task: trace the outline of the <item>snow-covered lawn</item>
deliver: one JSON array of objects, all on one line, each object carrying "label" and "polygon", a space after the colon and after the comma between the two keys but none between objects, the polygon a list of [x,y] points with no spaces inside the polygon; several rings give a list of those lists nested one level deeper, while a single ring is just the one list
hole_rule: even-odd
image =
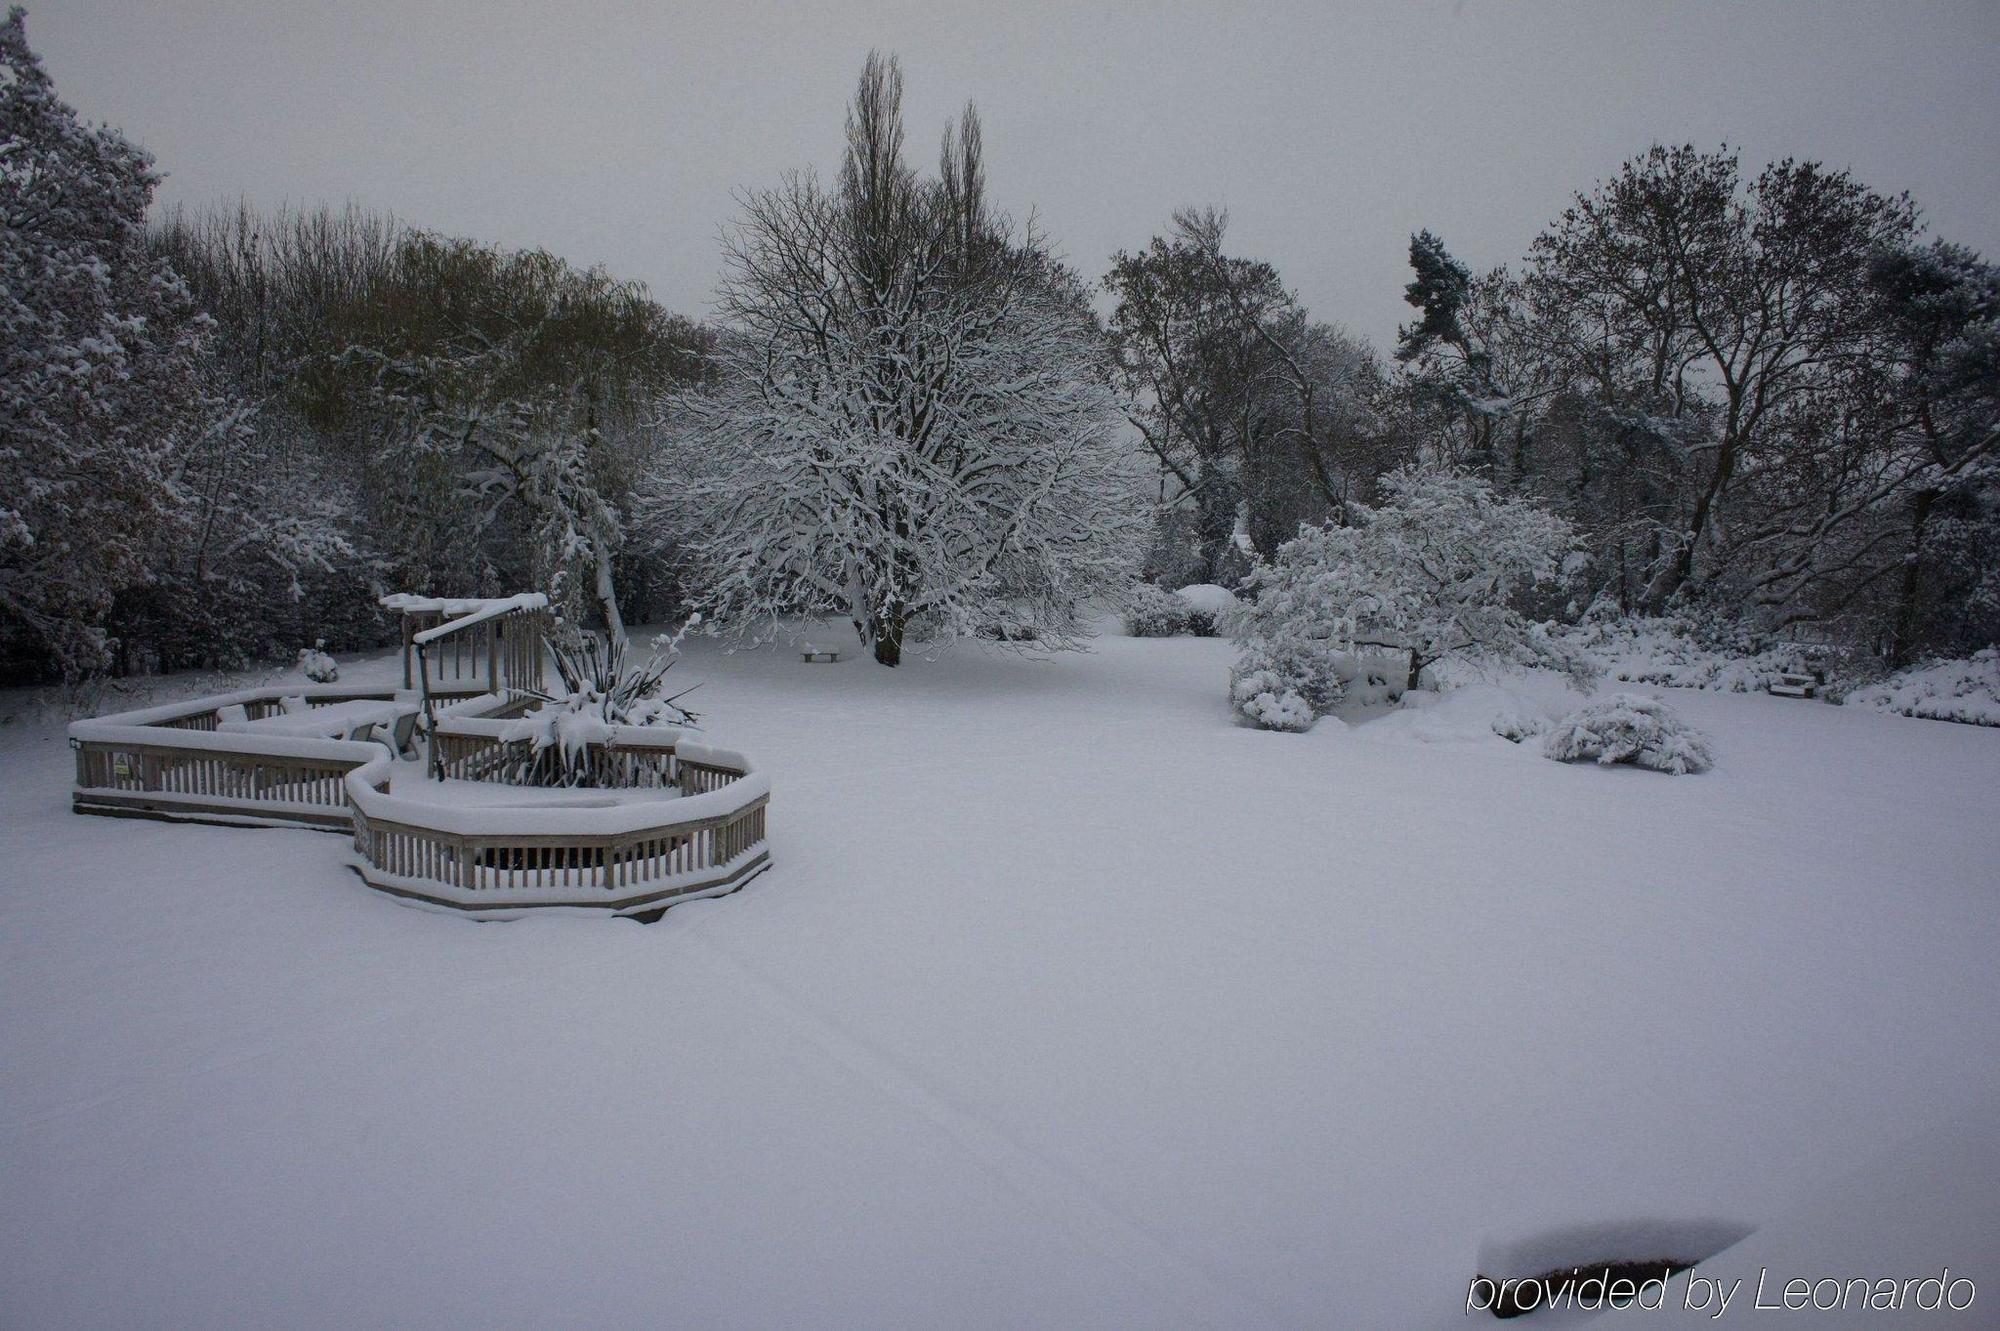
[{"label": "snow-covered lawn", "polygon": [[[1457,1326],[1480,1248],[1579,1223],[1704,1217],[1759,1229],[1711,1265],[1750,1278],[1763,1260],[1951,1267],[1980,1281],[1975,1319],[2000,1305],[1993,1134],[2000,1097],[2000,732],[1748,694],[1672,693],[1670,703],[1714,740],[1716,770],[1690,777],[1557,764],[1491,735],[1479,692],[1350,727],[1328,720],[1304,737],[1237,728],[1225,701],[1226,641],[1103,637],[1093,653],[1040,662],[972,646],[888,673],[853,651],[837,666],[695,644],[681,667],[711,735],[773,773],[772,870],[735,896],[677,907],[655,926],[567,919],[482,925],[405,908],[362,887],[337,836],[76,817],[66,812],[70,754],[54,721],[0,726],[0,1319],[8,1326]],[[1827,1216],[1846,1226],[1845,1249],[1815,1247]],[[387,668],[343,661],[343,682]]]}]

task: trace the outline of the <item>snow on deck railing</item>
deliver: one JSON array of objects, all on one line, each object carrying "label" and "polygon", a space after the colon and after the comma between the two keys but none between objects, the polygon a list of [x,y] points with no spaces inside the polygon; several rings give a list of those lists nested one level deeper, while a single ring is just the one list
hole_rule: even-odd
[{"label": "snow on deck railing", "polygon": [[[80,812],[353,830],[358,872],[371,886],[414,903],[494,917],[547,908],[652,916],[674,901],[735,890],[770,864],[764,825],[771,784],[741,753],[689,740],[676,728],[612,726],[592,742],[610,771],[630,777],[589,804],[536,804],[533,785],[504,807],[443,804],[391,792],[392,758],[376,742],[200,728],[226,706],[261,707],[295,697],[322,704],[393,695],[390,691],[337,686],[249,689],[79,721],[68,728],[78,762],[74,806]],[[519,700],[491,692],[442,708],[431,743],[500,755],[528,743],[517,721],[493,714]]]},{"label": "snow on deck railing", "polygon": [[[409,827],[460,836],[528,840],[555,837],[625,838],[640,833],[663,837],[739,813],[747,805],[770,794],[769,778],[744,766],[735,780],[716,790],[669,799],[637,798],[606,804],[553,803],[539,806],[524,802],[495,805],[442,804],[378,790],[376,783],[390,775],[389,760],[378,746],[374,760],[348,774],[349,797],[359,811],[370,817]],[[510,785],[527,797],[542,787]]]},{"label": "snow on deck railing", "polygon": [[[687,744],[680,798],[630,792],[614,803],[481,806],[452,805],[391,793],[386,757],[347,774],[358,872],[372,886],[416,904],[492,917],[549,909],[582,910],[651,917],[678,900],[731,892],[770,864],[764,831],[770,784],[741,754],[704,745]],[[647,736],[656,745],[667,736]]]},{"label": "snow on deck railing", "polygon": [[[378,597],[378,604],[390,611],[408,614],[435,614],[451,618],[471,614],[489,606],[514,602],[525,596],[539,596],[538,592],[507,597],[434,597],[408,593],[389,593]],[[546,597],[542,596],[539,608],[546,607]]]},{"label": "snow on deck railing", "polygon": [[378,597],[380,606],[402,614],[404,686],[430,692],[430,682],[480,678],[488,688],[539,689],[542,685],[550,603],[546,594],[531,592],[502,597],[434,597],[395,592]]},{"label": "snow on deck railing", "polygon": [[[457,616],[435,626],[412,635],[412,642],[425,645],[511,613],[546,609],[549,605],[547,595],[540,593],[524,593],[512,597],[487,599],[479,601],[438,602],[442,605],[470,605],[475,608],[459,612]],[[392,598],[384,597],[385,605]]]},{"label": "snow on deck railing", "polygon": [[[332,685],[278,686],[241,690],[74,721],[67,731],[77,761],[72,803],[76,812],[249,822],[340,829],[350,823],[342,779],[349,772],[385,754],[376,741],[215,729],[219,712],[232,706],[265,715],[280,709],[285,699],[302,698],[308,705],[395,699],[393,689]],[[488,695],[485,707],[505,701]]]},{"label": "snow on deck railing", "polygon": [[72,805],[76,812],[341,828],[349,823],[343,783],[346,773],[383,755],[383,747],[371,741],[214,730],[217,713],[225,707],[265,707],[289,696],[324,702],[393,697],[389,692],[325,687],[251,689],[73,722],[68,729],[76,766]]},{"label": "snow on deck railing", "polygon": [[272,685],[139,708],[72,722],[67,729],[72,738],[107,727],[130,726],[156,726],[213,713],[226,706],[278,702],[287,697],[299,697],[311,704],[395,698],[396,689],[390,688],[332,684],[328,685]]}]

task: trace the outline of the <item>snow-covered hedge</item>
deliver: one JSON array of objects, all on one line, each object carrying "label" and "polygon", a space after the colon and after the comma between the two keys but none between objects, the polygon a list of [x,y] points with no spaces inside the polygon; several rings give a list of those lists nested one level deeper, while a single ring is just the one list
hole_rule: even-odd
[{"label": "snow-covered hedge", "polygon": [[1194,609],[1186,600],[1153,584],[1141,583],[1132,589],[1125,601],[1124,621],[1129,634],[1134,637],[1166,637],[1189,633]]},{"label": "snow-covered hedge", "polygon": [[1845,695],[1846,705],[1878,708],[1905,716],[2000,727],[2000,650],[1989,646],[1966,659],[1938,661],[1902,671],[1881,682],[1854,690]]},{"label": "snow-covered hedge", "polygon": [[1671,774],[1702,773],[1714,765],[1707,738],[1683,721],[1660,700],[1622,692],[1591,703],[1565,716],[1544,738],[1544,755],[1560,762],[1591,760],[1601,765],[1630,764]]},{"label": "snow-covered hedge", "polygon": [[1226,587],[1211,583],[1186,585],[1173,594],[1189,606],[1189,631],[1197,636],[1208,637],[1235,633],[1244,607],[1238,597]]},{"label": "snow-covered hedge", "polygon": [[1832,664],[1826,649],[1792,644],[1760,643],[1744,630],[1721,621],[1687,616],[1589,618],[1564,633],[1568,645],[1595,658],[1611,681],[1652,686],[1739,692],[1762,692],[1784,674]]},{"label": "snow-covered hedge", "polygon": [[1171,593],[1154,584],[1142,583],[1129,592],[1125,602],[1124,619],[1128,633],[1135,637],[1160,637],[1186,635],[1209,637],[1236,632],[1243,604],[1229,589],[1215,584],[1193,584]]}]

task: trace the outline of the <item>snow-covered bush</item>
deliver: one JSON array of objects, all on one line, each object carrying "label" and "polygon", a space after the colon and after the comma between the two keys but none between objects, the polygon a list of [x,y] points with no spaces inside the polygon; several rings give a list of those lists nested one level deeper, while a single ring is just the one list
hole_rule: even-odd
[{"label": "snow-covered bush", "polygon": [[1313,721],[1331,711],[1343,697],[1353,661],[1333,642],[1311,636],[1310,628],[1277,621],[1265,631],[1239,640],[1243,650],[1230,675],[1231,706],[1242,719],[1263,728],[1299,731],[1309,729]]},{"label": "snow-covered bush", "polygon": [[1511,707],[1501,711],[1492,717],[1490,727],[1494,734],[1513,743],[1519,744],[1532,737],[1546,733],[1550,726],[1545,718],[1523,708]]},{"label": "snow-covered bush", "polygon": [[1141,583],[1126,597],[1124,618],[1129,635],[1136,637],[1160,637],[1190,634],[1201,638],[1236,633],[1245,606],[1230,590],[1215,584],[1193,584],[1170,593],[1152,583]]},{"label": "snow-covered bush", "polygon": [[298,666],[308,679],[316,683],[332,683],[338,680],[338,667],[333,657],[324,650],[324,640],[319,640],[313,647],[301,649],[298,655]]},{"label": "snow-covered bush", "polygon": [[1593,702],[1565,716],[1544,738],[1544,756],[1563,762],[1590,760],[1602,765],[1626,763],[1671,774],[1689,774],[1707,771],[1714,763],[1706,736],[1686,723],[1660,700],[1621,692]]},{"label": "snow-covered bush", "polygon": [[1784,674],[1833,668],[1839,664],[1832,649],[1814,645],[1777,643],[1758,638],[1742,626],[1717,616],[1682,613],[1664,616],[1591,615],[1562,635],[1571,648],[1597,658],[1606,676],[1615,681],[1652,686],[1739,692],[1762,692]]},{"label": "snow-covered bush", "polygon": [[1190,631],[1196,636],[1208,637],[1235,634],[1245,607],[1243,602],[1227,588],[1214,583],[1202,583],[1182,587],[1174,594],[1190,608]]},{"label": "snow-covered bush", "polygon": [[1403,658],[1403,688],[1416,688],[1424,668],[1447,658],[1492,657],[1519,664],[1552,665],[1588,680],[1592,663],[1515,606],[1521,593],[1558,578],[1573,541],[1567,523],[1529,503],[1497,498],[1479,478],[1437,468],[1405,468],[1385,478],[1382,506],[1356,512],[1350,525],[1307,525],[1249,578],[1257,600],[1243,612],[1237,638],[1244,654],[1232,676],[1231,697],[1241,715],[1259,725],[1262,721],[1242,704],[1240,681],[1257,672],[1270,671],[1320,715],[1331,708],[1362,658],[1388,653]]},{"label": "snow-covered bush", "polygon": [[1232,673],[1230,691],[1232,706],[1237,715],[1259,728],[1279,731],[1302,732],[1311,728],[1325,709],[1316,706],[1301,692],[1292,678],[1268,666],[1245,667],[1240,664]]},{"label": "snow-covered bush", "polygon": [[557,689],[519,691],[538,704],[507,727],[501,737],[508,741],[529,740],[527,754],[500,773],[500,778],[517,784],[567,787],[603,785],[592,748],[602,749],[614,726],[693,725],[698,718],[679,703],[689,690],[665,696],[663,679],[678,658],[678,637],[656,639],[654,654],[640,665],[627,667],[627,641],[571,629],[552,638],[548,647],[561,684]]},{"label": "snow-covered bush", "polygon": [[1844,699],[1846,705],[1871,707],[1917,718],[1944,720],[1977,725],[2000,726],[2000,650],[1990,646],[1965,659],[1939,661],[1904,670],[1883,681],[1850,691]]},{"label": "snow-covered bush", "polygon": [[1178,596],[1150,583],[1140,583],[1125,598],[1124,620],[1127,631],[1132,637],[1166,637],[1189,633],[1193,608]]}]

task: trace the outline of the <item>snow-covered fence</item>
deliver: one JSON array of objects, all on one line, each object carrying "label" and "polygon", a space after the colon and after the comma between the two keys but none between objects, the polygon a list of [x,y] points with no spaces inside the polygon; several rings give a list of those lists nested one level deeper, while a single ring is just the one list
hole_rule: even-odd
[{"label": "snow-covered fence", "polygon": [[[534,758],[536,738],[519,733],[520,727],[492,711],[477,715],[456,715],[440,718],[433,730],[433,744],[441,777],[475,780],[505,780],[504,773],[526,771]],[[588,775],[587,785],[606,788],[653,788],[679,785],[688,793],[698,793],[682,783],[676,748],[680,731],[669,727],[607,726],[607,742],[590,744],[578,764]],[[702,785],[699,790],[714,789],[715,785]]]},{"label": "snow-covered fence", "polygon": [[501,598],[438,598],[396,593],[380,597],[381,606],[401,615],[404,650],[404,688],[419,687],[419,674],[427,670],[433,693],[476,684],[485,689],[540,689],[544,682],[544,648],[551,619],[546,596],[536,592]]},{"label": "snow-covered fence", "polygon": [[606,790],[556,791],[505,782],[534,742],[518,735],[520,699],[485,693],[460,697],[439,709],[433,740],[451,777],[507,783],[515,793],[498,803],[468,806],[391,793],[392,757],[383,745],[369,741],[217,728],[225,718],[255,720],[287,711],[284,699],[302,699],[311,707],[399,698],[395,691],[336,686],[278,687],[219,695],[77,722],[69,728],[77,759],[73,806],[78,812],[352,831],[358,873],[373,887],[413,902],[497,918],[541,908],[583,909],[646,917],[679,900],[734,890],[770,864],[765,837],[769,783],[741,754],[689,741],[674,728],[613,726],[589,743],[588,764]]},{"label": "snow-covered fence", "polygon": [[349,824],[343,780],[348,773],[384,753],[379,744],[343,739],[217,731],[225,709],[239,709],[244,720],[257,720],[285,711],[284,698],[302,698],[310,708],[360,701],[392,701],[393,690],[340,686],[272,686],[140,709],[72,723],[68,735],[77,760],[72,806],[76,812],[175,819],[303,826],[343,831]]},{"label": "snow-covered fence", "polygon": [[536,788],[521,787],[523,801],[502,806],[457,806],[396,797],[387,790],[388,760],[357,769],[346,778],[359,874],[373,887],[420,904],[498,918],[546,908],[582,909],[640,916],[655,915],[677,900],[732,891],[768,866],[765,825],[770,783],[742,755],[676,739],[665,741],[665,759],[681,781],[682,797],[532,802]]}]

